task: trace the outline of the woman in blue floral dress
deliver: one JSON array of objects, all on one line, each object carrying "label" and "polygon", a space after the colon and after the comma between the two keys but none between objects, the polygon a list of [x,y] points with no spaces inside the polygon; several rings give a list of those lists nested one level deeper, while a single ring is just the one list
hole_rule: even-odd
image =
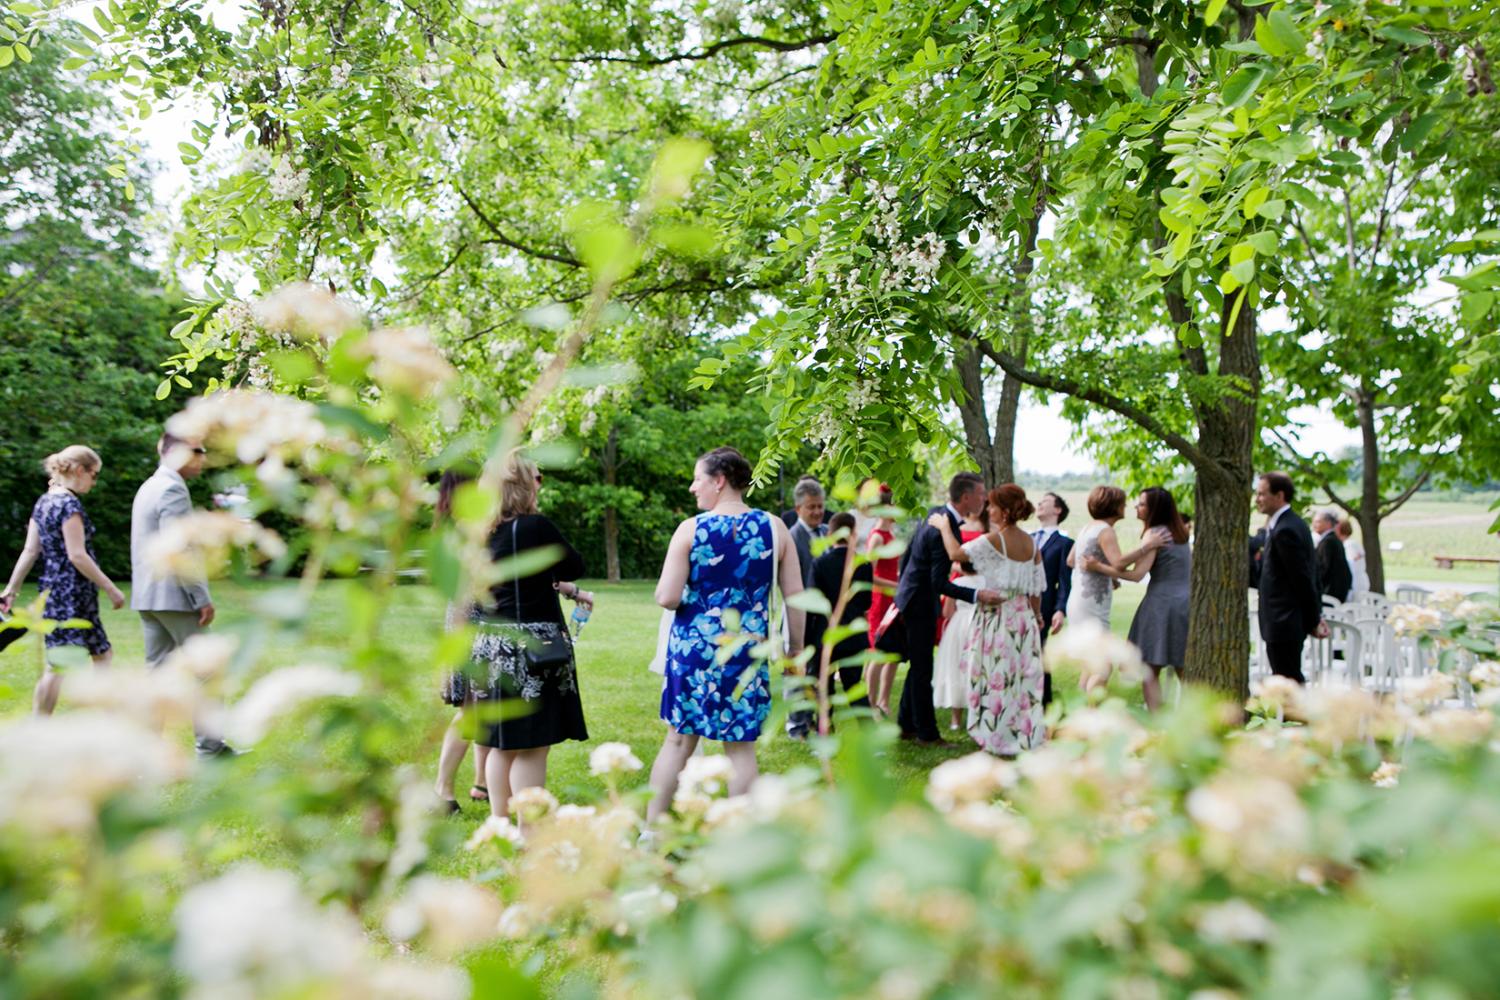
[{"label": "woman in blue floral dress", "polygon": [[[770,634],[773,582],[787,598],[803,589],[797,553],[782,519],[745,505],[742,496],[751,481],[751,467],[741,454],[725,446],[699,458],[690,488],[702,513],[681,523],[673,536],[655,596],[660,606],[675,612],[668,641],[661,713],[670,730],[652,768],[653,799],[648,808],[648,821],[669,809],[684,765],[702,737],[722,741],[732,768],[729,794],[744,794],[758,774],[754,745],[771,705],[767,662],[754,660],[751,649]],[[801,650],[804,620],[803,612],[788,608],[791,656]],[[736,635],[741,638],[722,662],[719,653]]]},{"label": "woman in blue floral dress", "polygon": [[43,615],[51,621],[83,620],[89,627],[56,629],[44,638],[49,653],[44,671],[34,691],[33,708],[37,714],[51,714],[57,702],[62,678],[53,668],[51,651],[60,647],[82,647],[97,666],[106,666],[111,660],[111,646],[100,619],[98,591],[104,589],[116,609],[123,607],[125,596],[98,566],[92,543],[94,528],[78,498],[95,486],[102,464],[98,454],[86,446],[72,445],[47,458],[42,465],[49,476],[49,489],[37,501],[28,524],[27,539],[6,588],[0,592],[0,605],[8,609],[38,556],[44,564],[39,585],[47,594]]}]

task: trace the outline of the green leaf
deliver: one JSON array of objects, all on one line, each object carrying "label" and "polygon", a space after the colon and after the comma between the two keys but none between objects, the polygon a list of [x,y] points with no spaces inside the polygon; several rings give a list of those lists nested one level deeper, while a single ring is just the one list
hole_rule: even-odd
[{"label": "green leaf", "polygon": [[11,46],[0,47],[0,69],[9,66],[14,60],[14,52]]},{"label": "green leaf", "polygon": [[1271,192],[1268,187],[1261,186],[1253,189],[1247,193],[1243,204],[1242,211],[1246,218],[1253,218],[1260,207],[1268,199]]},{"label": "green leaf", "polygon": [[1258,253],[1265,256],[1275,255],[1280,242],[1278,236],[1273,230],[1263,230],[1247,236],[1246,241]]},{"label": "green leaf", "polygon": [[1255,248],[1248,242],[1241,242],[1232,247],[1229,254],[1229,261],[1231,265],[1236,265],[1245,261],[1253,260],[1255,253]]},{"label": "green leaf", "polygon": [[788,607],[826,616],[831,615],[832,607],[826,596],[821,591],[814,589],[806,589],[785,599]]},{"label": "green leaf", "polygon": [[1401,136],[1399,146],[1404,151],[1411,151],[1422,143],[1441,119],[1441,115],[1436,111],[1428,111],[1414,119]]},{"label": "green leaf", "polygon": [[1264,18],[1257,14],[1254,27],[1254,34],[1255,40],[1265,52],[1273,57],[1279,58],[1286,55],[1286,50]]},{"label": "green leaf", "polygon": [[29,48],[24,44],[18,40],[13,45],[14,51],[17,57],[24,63],[30,63],[33,59]]},{"label": "green leaf", "polygon": [[1490,291],[1464,293],[1460,302],[1460,311],[1463,324],[1470,329],[1475,328],[1481,323],[1492,307],[1496,299],[1495,293]]},{"label": "green leaf", "polygon": [[1295,22],[1283,7],[1271,12],[1268,18],[1268,25],[1277,42],[1283,46],[1288,54],[1296,55],[1302,53],[1306,46],[1306,39],[1297,27]]},{"label": "green leaf", "polygon": [[1226,108],[1236,108],[1246,103],[1269,74],[1269,68],[1260,62],[1252,62],[1243,66],[1228,78],[1220,96]]},{"label": "green leaf", "polygon": [[1258,208],[1255,214],[1259,217],[1274,221],[1280,219],[1286,208],[1286,202],[1281,199],[1273,199],[1267,201]]},{"label": "green leaf", "polygon": [[1211,26],[1216,24],[1219,17],[1227,4],[1227,0],[1209,0],[1204,12],[1204,20],[1206,25]]},{"label": "green leaf", "polygon": [[1431,40],[1426,34],[1404,26],[1393,24],[1387,24],[1377,28],[1375,33],[1385,38],[1405,45],[1417,47],[1431,45]]},{"label": "green leaf", "polygon": [[1253,280],[1255,272],[1255,262],[1252,256],[1231,265],[1230,272],[1241,284],[1247,284]]},{"label": "green leaf", "polygon": [[929,60],[936,60],[938,56],[938,49],[935,40],[930,36],[924,41],[924,49]]},{"label": "green leaf", "polygon": [[169,377],[160,382],[155,392],[155,398],[158,400],[165,400],[170,394],[172,386],[172,379]]}]

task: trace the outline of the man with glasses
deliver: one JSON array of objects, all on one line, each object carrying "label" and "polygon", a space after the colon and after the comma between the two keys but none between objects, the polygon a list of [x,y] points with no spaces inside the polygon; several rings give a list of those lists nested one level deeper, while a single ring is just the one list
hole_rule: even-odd
[{"label": "man with glasses", "polygon": [[[161,436],[157,448],[161,461],[155,473],[140,487],[133,502],[131,537],[132,571],[131,606],[142,618],[147,666],[156,667],[195,634],[208,627],[216,613],[205,580],[190,580],[154,574],[145,555],[154,536],[173,520],[190,514],[193,507],[185,480],[201,475],[206,452],[200,441],[181,439],[168,432]],[[195,747],[201,756],[221,756],[234,752],[221,740],[195,724]]]}]

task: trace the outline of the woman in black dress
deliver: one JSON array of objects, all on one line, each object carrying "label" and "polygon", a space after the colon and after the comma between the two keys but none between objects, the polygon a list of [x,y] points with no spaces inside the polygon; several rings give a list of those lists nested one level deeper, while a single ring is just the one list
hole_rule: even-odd
[{"label": "woman in black dress", "polygon": [[491,809],[494,816],[507,816],[509,795],[527,787],[544,786],[549,746],[566,740],[587,740],[571,640],[559,600],[559,593],[590,604],[592,596],[581,593],[574,582],[585,572],[581,557],[551,521],[537,511],[537,494],[543,478],[534,463],[515,455],[508,461],[501,487],[501,516],[489,539],[490,557],[503,568],[516,555],[550,547],[558,556],[547,568],[493,586],[488,603],[469,612],[477,633],[472,647],[479,723],[476,744],[492,748],[485,762]]},{"label": "woman in black dress", "polygon": [[98,566],[92,543],[94,529],[79,498],[96,484],[102,465],[99,455],[85,445],[72,445],[47,458],[42,465],[49,477],[49,489],[37,500],[28,524],[27,537],[8,584],[0,594],[0,607],[8,609],[38,556],[44,564],[39,585],[47,594],[43,616],[54,621],[78,619],[88,622],[90,627],[57,629],[44,637],[48,654],[42,676],[34,691],[33,709],[38,714],[51,714],[57,702],[62,678],[54,669],[52,650],[64,647],[82,647],[97,666],[107,666],[111,659],[111,645],[100,620],[98,589],[104,589],[116,610],[122,607],[126,597]]}]

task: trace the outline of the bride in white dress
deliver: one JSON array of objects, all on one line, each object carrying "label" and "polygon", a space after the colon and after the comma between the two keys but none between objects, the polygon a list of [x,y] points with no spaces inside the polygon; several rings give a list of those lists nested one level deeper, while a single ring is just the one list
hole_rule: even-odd
[{"label": "bride in white dress", "polygon": [[[1124,515],[1127,496],[1119,487],[1100,485],[1091,490],[1087,500],[1088,511],[1094,519],[1081,532],[1067,559],[1067,565],[1072,568],[1071,591],[1065,614],[1071,627],[1076,628],[1086,622],[1094,622],[1105,631],[1109,629],[1113,591],[1118,584],[1111,576],[1085,569],[1085,556],[1112,565],[1120,563],[1121,554],[1114,526]],[[1108,678],[1086,675],[1082,680],[1086,691],[1106,683]]]}]

